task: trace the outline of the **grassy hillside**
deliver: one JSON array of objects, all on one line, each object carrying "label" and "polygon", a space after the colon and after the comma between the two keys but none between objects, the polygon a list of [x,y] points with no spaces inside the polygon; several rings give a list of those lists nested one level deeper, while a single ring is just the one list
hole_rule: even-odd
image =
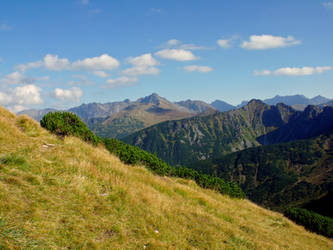
[{"label": "grassy hillside", "polygon": [[272,212],[259,207],[249,201],[229,198],[213,191],[200,188],[192,181],[175,178],[159,177],[152,174],[142,167],[131,167],[123,164],[102,147],[96,148],[72,137],[66,137],[63,141],[48,133],[35,122],[24,116],[17,117],[0,107],[0,248],[72,248],[155,249],[285,249],[333,249],[333,244],[331,240],[311,233],[296,225],[278,213]]}]

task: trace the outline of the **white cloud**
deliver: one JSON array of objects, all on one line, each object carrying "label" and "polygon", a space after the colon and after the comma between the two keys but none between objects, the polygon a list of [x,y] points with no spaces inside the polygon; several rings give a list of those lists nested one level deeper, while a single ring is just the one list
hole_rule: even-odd
[{"label": "white cloud", "polygon": [[2,105],[6,105],[12,102],[12,96],[6,93],[2,92],[0,92],[0,104]]},{"label": "white cloud", "polygon": [[86,58],[82,60],[77,60],[72,63],[66,58],[61,58],[57,55],[47,54],[42,60],[25,64],[16,65],[16,69],[23,72],[30,69],[35,68],[44,68],[48,70],[54,71],[67,70],[82,70],[95,71],[112,70],[118,67],[120,64],[118,60],[112,57],[107,54],[102,54],[101,56],[90,58]]},{"label": "white cloud", "polygon": [[89,4],[89,0],[81,0],[81,4],[85,5]]},{"label": "white cloud", "polygon": [[131,57],[127,59],[128,62],[133,65],[133,67],[125,70],[122,73],[126,75],[136,76],[141,75],[155,75],[160,73],[159,69],[154,66],[161,64],[149,53],[136,57]]},{"label": "white cloud", "polygon": [[197,60],[200,58],[196,56],[189,50],[177,49],[163,49],[165,50],[161,50],[155,53],[156,56],[166,59],[180,61],[188,61]]},{"label": "white cloud", "polygon": [[16,71],[7,75],[2,79],[0,79],[0,83],[7,84],[18,84],[31,83],[32,81],[32,79],[30,79],[24,76],[25,75],[20,72]]},{"label": "white cloud", "polygon": [[30,69],[35,68],[39,68],[43,67],[46,69],[53,71],[67,70],[71,68],[70,61],[66,58],[59,58],[58,55],[47,54],[41,61],[32,62],[25,64],[21,64],[16,66],[16,69],[21,71],[23,72]]},{"label": "white cloud", "polygon": [[44,57],[44,66],[46,69],[56,71],[65,70],[70,68],[70,63],[68,59],[64,58],[59,58],[58,55],[54,55],[48,54]]},{"label": "white cloud", "polygon": [[319,66],[317,67],[286,67],[277,69],[273,71],[268,70],[256,71],[254,73],[255,76],[266,76],[270,75],[281,76],[304,76],[317,74],[321,74],[325,72],[333,69],[331,66]]},{"label": "white cloud", "polygon": [[130,77],[124,76],[114,79],[108,79],[107,82],[108,85],[107,86],[111,88],[117,87],[119,86],[130,85],[130,84],[135,82],[138,81],[138,78],[134,77]]},{"label": "white cloud", "polygon": [[325,8],[329,9],[333,9],[333,2],[323,2],[322,4]]},{"label": "white cloud", "polygon": [[281,48],[301,44],[301,41],[297,40],[295,40],[295,38],[291,36],[286,37],[267,35],[251,35],[249,41],[244,41],[241,45],[242,48],[252,50],[260,50],[276,48]]},{"label": "white cloud", "polygon": [[4,78],[0,79],[0,84],[8,85],[13,84],[31,84],[35,82],[36,81],[42,81],[49,80],[49,76],[32,77],[28,77],[23,74],[23,73],[19,71],[15,71],[5,76]]},{"label": "white cloud", "polygon": [[213,68],[212,68],[208,66],[204,66],[192,65],[188,65],[190,66],[186,66],[185,65],[184,70],[191,72],[197,71],[198,72],[205,73],[213,71]]},{"label": "white cloud", "polygon": [[15,99],[16,104],[23,105],[30,105],[39,104],[43,103],[43,102],[40,95],[41,90],[42,89],[37,86],[32,84],[28,85],[27,85],[20,87],[16,87],[14,90],[14,94],[16,101]]},{"label": "white cloud", "polygon": [[70,89],[64,89],[56,88],[53,93],[55,98],[64,101],[72,101],[76,102],[79,101],[83,94],[82,90],[81,89],[77,87],[74,87]]},{"label": "white cloud", "polygon": [[101,78],[105,78],[109,76],[110,75],[103,71],[93,71],[92,73],[96,76],[100,77]]},{"label": "white cloud", "polygon": [[112,57],[107,54],[104,54],[98,57],[88,58],[87,58],[83,60],[74,61],[72,65],[73,69],[86,70],[95,70],[93,71],[100,70],[112,70],[118,67],[120,64],[117,59],[116,59]]},{"label": "white cloud", "polygon": [[17,112],[22,110],[26,108],[26,106],[39,104],[43,103],[43,101],[40,94],[41,90],[38,86],[31,84],[29,85],[28,85],[17,87],[13,89],[10,89],[5,92],[0,92],[0,104],[5,106],[14,112]]},{"label": "white cloud", "polygon": [[217,41],[217,44],[221,47],[226,48],[230,48],[231,46],[231,39],[221,39]]},{"label": "white cloud", "polygon": [[37,62],[32,62],[25,64],[20,64],[15,67],[16,70],[24,72],[24,71],[34,68],[39,68],[43,66],[43,62],[41,61],[35,61]]}]

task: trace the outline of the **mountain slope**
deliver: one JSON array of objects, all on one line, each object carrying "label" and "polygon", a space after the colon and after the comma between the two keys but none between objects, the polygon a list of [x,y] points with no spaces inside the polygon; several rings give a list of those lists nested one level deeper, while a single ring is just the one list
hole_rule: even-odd
[{"label": "mountain slope", "polygon": [[333,130],[333,107],[325,107],[322,109],[317,106],[310,105],[302,112],[298,112],[293,115],[289,120],[290,121],[277,129],[259,137],[257,139],[260,143],[264,145],[277,143],[286,142],[314,137],[319,135],[325,133],[329,132]]},{"label": "mountain slope", "polygon": [[37,123],[24,116],[17,117],[0,107],[0,248],[52,248],[65,249],[91,248],[136,249],[146,248],[157,249],[223,249],[227,248],[244,249],[274,249],[279,248],[302,249],[332,249],[333,245],[332,241],[304,230],[287,219],[280,214],[263,209],[246,200],[231,199],[210,190],[201,189],[191,181],[156,176],[141,167],[131,167],[123,164],[103,148],[92,147],[76,138],[71,137],[60,140],[39,127]]},{"label": "mountain slope", "polygon": [[[329,211],[329,204],[325,204],[322,208],[316,207],[313,201],[320,199],[333,191],[333,129],[329,134],[310,139],[281,144],[257,147],[237,152],[215,159],[205,161],[201,161],[189,166],[197,170],[207,174],[213,174],[227,180],[236,181],[251,200],[257,203],[274,209],[283,210],[288,206],[303,206],[312,204],[312,209],[316,211],[324,210]],[[327,216],[333,216],[332,211]]]},{"label": "mountain slope", "polygon": [[172,164],[187,164],[193,161],[213,157],[217,157],[223,154],[232,152],[255,146],[260,145],[256,138],[284,125],[297,112],[284,104],[273,106],[265,104],[259,100],[252,100],[247,105],[240,109],[230,111],[202,117],[196,117],[175,121],[170,121],[159,124],[140,131],[122,139],[127,143],[138,146],[152,153],[156,152],[159,157]]},{"label": "mountain slope", "polygon": [[236,107],[225,102],[220,100],[215,100],[215,101],[211,103],[211,107],[212,106],[219,111],[222,112],[228,111],[236,108]]}]

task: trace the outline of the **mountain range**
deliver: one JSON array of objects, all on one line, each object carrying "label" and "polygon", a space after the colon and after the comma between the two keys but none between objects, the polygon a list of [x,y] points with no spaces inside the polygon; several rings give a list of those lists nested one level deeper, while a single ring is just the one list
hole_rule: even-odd
[{"label": "mountain range", "polygon": [[309,138],[331,130],[333,127],[333,107],[326,107],[322,109],[317,106],[309,106],[303,111],[298,111],[287,105],[281,103],[276,105],[268,105],[259,100],[252,100],[245,106],[239,109],[214,114],[201,117],[196,117],[175,121],[169,121],[158,124],[134,133],[122,139],[127,143],[138,146],[143,149],[157,154],[161,158],[172,164],[187,164],[194,160],[206,159],[241,150],[247,148],[256,146]]},{"label": "mountain range", "polygon": [[[310,104],[304,111],[298,111],[285,104],[269,105],[259,100],[251,100],[248,104],[239,109],[200,117],[196,117],[175,121],[167,121],[142,130],[123,138],[124,142],[134,145],[155,154],[171,164],[176,165],[185,165],[200,172],[220,177],[229,181],[236,181],[244,191],[249,199],[259,204],[273,209],[282,211],[288,206],[296,206],[301,207],[311,203],[312,209],[323,211],[322,203],[316,206],[316,200],[323,199],[333,192],[333,108],[328,106],[322,108]],[[333,216],[326,205],[325,213],[329,216]]]}]

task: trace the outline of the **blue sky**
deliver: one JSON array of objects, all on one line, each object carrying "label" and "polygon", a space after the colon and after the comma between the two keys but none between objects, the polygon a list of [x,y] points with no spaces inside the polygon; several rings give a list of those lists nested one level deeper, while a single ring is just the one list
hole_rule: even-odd
[{"label": "blue sky", "polygon": [[191,99],[197,99],[209,102],[219,99],[235,104],[254,98],[262,99],[279,95],[303,94],[309,97],[320,95],[333,98],[333,30],[333,1],[304,0],[256,1],[236,0],[232,1],[210,0],[153,0],[149,1],[119,0],[36,0],[32,1],[12,0],[0,1],[0,104],[14,111],[30,108],[55,107],[64,108],[90,102],[107,102],[118,101],[128,98],[132,100],[156,92],[172,101]]}]

